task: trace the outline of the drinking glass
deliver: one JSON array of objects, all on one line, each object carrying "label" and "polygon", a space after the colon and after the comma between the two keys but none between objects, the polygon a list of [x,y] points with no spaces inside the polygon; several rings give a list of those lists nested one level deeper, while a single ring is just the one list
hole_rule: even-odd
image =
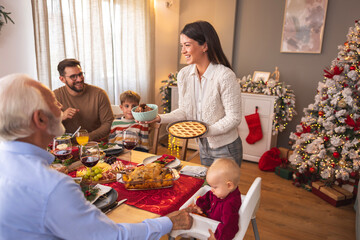
[{"label": "drinking glass", "polygon": [[86,129],[83,129],[79,130],[76,134],[76,141],[77,141],[79,145],[83,145],[87,143],[88,143],[89,139],[89,135]]},{"label": "drinking glass", "polygon": [[92,142],[92,141],[82,145],[81,146],[80,155],[81,161],[83,164],[91,170],[93,166],[94,166],[99,162],[100,158],[100,150],[97,142]]},{"label": "drinking glass", "polygon": [[130,164],[132,161],[132,150],[137,146],[139,139],[139,134],[137,129],[126,129],[123,133],[123,145],[125,149],[130,150]]},{"label": "drinking glass", "polygon": [[72,148],[71,137],[69,136],[62,136],[60,137],[55,137],[53,140],[53,153],[56,157],[56,158],[60,160],[64,160],[70,158],[71,156]]}]

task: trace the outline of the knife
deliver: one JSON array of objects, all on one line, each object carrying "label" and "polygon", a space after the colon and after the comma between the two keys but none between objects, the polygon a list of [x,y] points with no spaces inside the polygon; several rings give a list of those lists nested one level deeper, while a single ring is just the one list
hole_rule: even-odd
[{"label": "knife", "polygon": [[115,209],[119,206],[126,201],[127,201],[127,199],[123,199],[119,201],[116,205],[111,208],[110,208],[104,212],[106,213],[104,214],[107,214],[111,212],[111,211]]}]

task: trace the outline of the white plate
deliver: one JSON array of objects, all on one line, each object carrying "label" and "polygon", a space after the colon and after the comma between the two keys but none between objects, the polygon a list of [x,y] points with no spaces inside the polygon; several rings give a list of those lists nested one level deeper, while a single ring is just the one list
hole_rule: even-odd
[{"label": "white plate", "polygon": [[122,147],[116,144],[117,145],[114,145],[106,149],[101,149],[100,147],[100,150],[104,151],[104,152],[116,150],[122,149]]},{"label": "white plate", "polygon": [[[146,165],[155,161],[163,155],[156,155],[158,156],[153,156],[146,158],[143,160],[143,164]],[[175,160],[170,163],[166,164],[165,167],[172,168],[176,168],[176,167],[180,166],[181,162],[177,157]]]},{"label": "white plate", "polygon": [[96,188],[100,189],[99,190],[99,191],[96,196],[91,202],[92,203],[93,203],[99,198],[103,195],[107,193],[111,190],[113,189],[111,187],[100,184],[96,184],[95,187]]}]

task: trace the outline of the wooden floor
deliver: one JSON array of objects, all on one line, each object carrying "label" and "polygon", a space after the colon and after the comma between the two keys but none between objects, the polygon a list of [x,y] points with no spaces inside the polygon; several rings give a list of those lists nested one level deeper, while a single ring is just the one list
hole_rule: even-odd
[{"label": "wooden floor", "polygon": [[[239,188],[242,194],[246,194],[250,186],[256,177],[261,177],[262,181],[261,200],[260,207],[257,213],[257,224],[261,240],[355,240],[355,212],[352,204],[340,207],[334,207],[310,192],[302,188],[298,188],[292,185],[292,181],[281,178],[272,172],[264,172],[259,169],[257,164],[247,161],[243,161],[241,168],[241,181]],[[254,239],[254,235],[250,224],[244,239]],[[170,154],[166,147],[160,146],[157,154]],[[199,156],[197,156],[190,162],[200,163]],[[191,155],[192,149],[187,153]]]}]

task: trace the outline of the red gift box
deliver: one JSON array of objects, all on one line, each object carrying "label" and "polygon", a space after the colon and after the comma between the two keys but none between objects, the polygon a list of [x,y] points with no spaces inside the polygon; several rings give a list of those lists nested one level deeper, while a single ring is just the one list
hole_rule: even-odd
[{"label": "red gift box", "polygon": [[349,180],[345,181],[343,181],[339,179],[335,181],[335,184],[344,189],[348,191],[353,193],[354,197],[355,196],[357,195],[359,180],[358,178],[350,178]]},{"label": "red gift box", "polygon": [[318,181],[312,183],[312,191],[314,194],[318,196],[332,205],[336,207],[346,205],[351,203],[353,199],[354,195],[350,192],[336,185],[328,186],[326,186],[324,182]]}]

